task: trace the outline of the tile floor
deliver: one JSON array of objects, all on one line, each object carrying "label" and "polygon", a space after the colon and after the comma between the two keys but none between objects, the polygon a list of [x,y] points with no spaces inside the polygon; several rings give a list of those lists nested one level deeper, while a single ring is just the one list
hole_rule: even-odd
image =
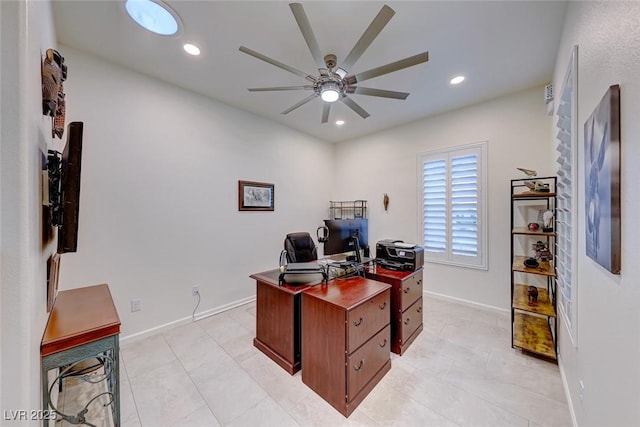
[{"label": "tile floor", "polygon": [[252,346],[255,328],[255,303],[249,304],[122,347],[121,382],[122,427],[199,426],[331,426],[349,425],[372,426],[521,426],[525,427],[572,426],[557,365],[524,355],[510,347],[509,314],[432,297],[425,296],[424,331],[402,357],[392,354],[392,369],[348,419],[344,417],[302,383],[300,372],[292,377]]}]

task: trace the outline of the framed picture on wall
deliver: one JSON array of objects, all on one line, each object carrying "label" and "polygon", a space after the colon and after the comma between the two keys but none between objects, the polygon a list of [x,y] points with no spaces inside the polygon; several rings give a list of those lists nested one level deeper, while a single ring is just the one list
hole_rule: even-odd
[{"label": "framed picture on wall", "polygon": [[619,85],[614,85],[609,88],[584,125],[585,197],[585,238],[586,254],[613,274],[619,274],[621,267],[621,232],[620,209],[620,90]]},{"label": "framed picture on wall", "polygon": [[238,211],[274,211],[274,184],[250,181],[244,181],[240,180],[238,183]]}]

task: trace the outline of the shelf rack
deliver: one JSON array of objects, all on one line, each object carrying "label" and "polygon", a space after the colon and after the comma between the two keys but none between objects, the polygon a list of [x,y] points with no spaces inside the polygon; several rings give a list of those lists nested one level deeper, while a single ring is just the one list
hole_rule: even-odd
[{"label": "shelf rack", "polygon": [[[556,249],[556,192],[557,177],[534,177],[532,178],[511,180],[511,272],[511,306],[512,348],[518,348],[525,352],[541,356],[549,360],[557,361],[556,282],[556,269],[554,263],[554,256]],[[536,241],[545,242],[550,251],[550,261],[540,261],[536,268],[527,267],[524,261],[531,256],[521,252],[530,251],[533,256],[533,251],[529,246]],[[533,221],[529,214],[549,209],[553,214],[551,230],[542,231],[542,224],[538,230],[530,230],[527,226],[528,222],[540,222],[538,216]],[[530,190],[527,184],[538,182],[548,184],[549,192]],[[530,286],[536,286],[538,300],[530,301],[528,291]]]},{"label": "shelf rack", "polygon": [[330,201],[329,212],[329,219],[364,219],[368,218],[367,207],[367,200],[354,200],[352,201]]}]

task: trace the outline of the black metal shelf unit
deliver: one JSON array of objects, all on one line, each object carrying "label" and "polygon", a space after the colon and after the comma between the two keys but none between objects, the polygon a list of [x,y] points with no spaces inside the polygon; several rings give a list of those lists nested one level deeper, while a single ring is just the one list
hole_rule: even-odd
[{"label": "black metal shelf unit", "polygon": [[556,194],[557,176],[511,180],[511,222],[511,307],[511,340],[512,348],[518,348],[527,353],[532,353],[550,360],[557,360],[556,275],[555,255],[556,251]]}]

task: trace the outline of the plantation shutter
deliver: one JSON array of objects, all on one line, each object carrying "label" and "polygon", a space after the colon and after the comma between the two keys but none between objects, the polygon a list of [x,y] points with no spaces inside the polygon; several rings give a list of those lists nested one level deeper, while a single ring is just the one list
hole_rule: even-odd
[{"label": "plantation shutter", "polygon": [[577,329],[575,308],[577,280],[576,262],[577,242],[576,223],[577,201],[575,195],[577,180],[576,176],[577,168],[576,150],[577,142],[577,90],[576,86],[577,60],[577,46],[573,46],[570,61],[558,102],[556,126],[558,130],[556,150],[558,154],[557,161],[557,185],[556,192],[557,196],[556,217],[556,252],[555,257],[558,293],[557,306],[567,328],[571,341],[576,345]]},{"label": "plantation shutter", "polygon": [[451,238],[453,255],[478,256],[478,160],[476,154],[458,157],[453,157],[451,161]]},{"label": "plantation shutter", "polygon": [[485,212],[484,192],[483,188],[486,184],[486,173],[482,163],[486,161],[486,143],[479,143],[466,146],[423,153],[418,155],[422,202],[420,206],[422,218],[422,242],[425,252],[425,260],[434,262],[486,269],[486,227],[483,223]]},{"label": "plantation shutter", "polygon": [[423,238],[424,242],[424,249],[429,252],[440,253],[445,253],[448,247],[447,242],[447,167],[445,158],[436,160],[423,162],[423,188],[424,196],[423,201],[424,207],[423,212],[424,234]]}]

